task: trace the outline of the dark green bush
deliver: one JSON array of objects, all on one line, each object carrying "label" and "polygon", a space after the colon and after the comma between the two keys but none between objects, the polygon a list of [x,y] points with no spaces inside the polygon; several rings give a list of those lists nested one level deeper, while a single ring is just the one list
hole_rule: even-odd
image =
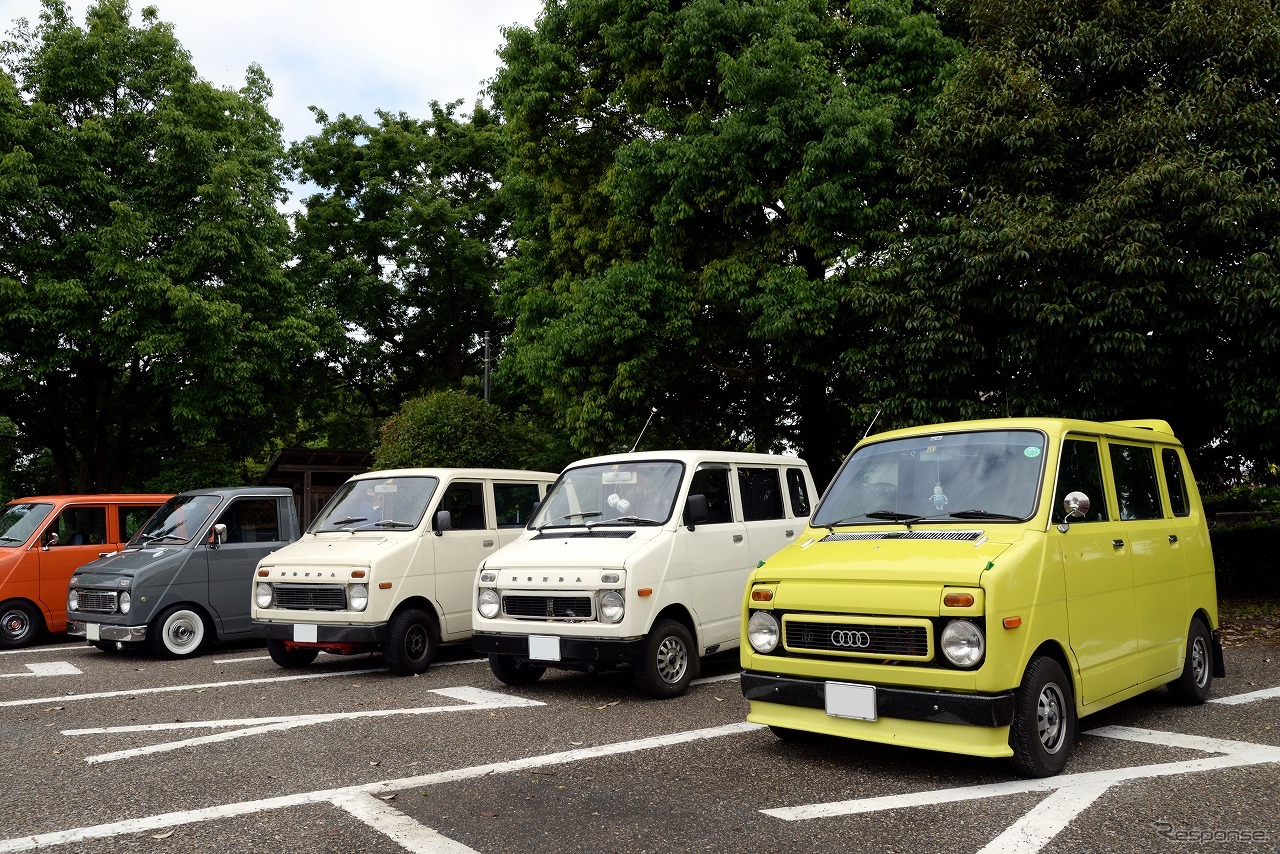
[{"label": "dark green bush", "polygon": [[1219,512],[1280,511],[1280,486],[1235,486],[1223,492],[1202,495],[1202,499],[1208,518],[1214,519]]},{"label": "dark green bush", "polygon": [[475,467],[518,468],[513,451],[514,431],[499,408],[476,397],[457,390],[444,390],[406,401],[400,410],[382,425],[379,444],[374,448],[374,465],[376,469],[393,469],[415,467]]}]

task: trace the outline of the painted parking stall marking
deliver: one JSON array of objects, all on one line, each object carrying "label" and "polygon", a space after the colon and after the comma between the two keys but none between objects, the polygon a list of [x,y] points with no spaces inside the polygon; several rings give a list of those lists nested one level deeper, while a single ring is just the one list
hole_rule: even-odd
[{"label": "painted parking stall marking", "polygon": [[82,675],[82,671],[70,663],[60,661],[58,662],[28,663],[26,672],[0,673],[0,678],[43,676]]},{"label": "painted parking stall marking", "polygon": [[1216,754],[1206,758],[1044,778],[783,808],[760,810],[764,814],[788,821],[827,818],[1036,792],[1049,792],[1049,796],[986,846],[980,854],[1038,851],[1110,788],[1124,782],[1261,764],[1280,764],[1280,747],[1122,726],[1107,726],[1088,731],[1086,735],[1119,739]]},{"label": "painted parking stall marking", "polygon": [[156,732],[186,729],[229,729],[227,731],[86,757],[86,762],[94,764],[171,751],[183,748],[228,741],[262,733],[275,732],[319,724],[365,718],[424,715],[441,713],[543,706],[542,702],[465,686],[454,688],[437,689],[427,692],[459,701],[463,704],[393,709],[350,711],[332,713],[203,721],[168,722],[156,724],[64,730],[62,735],[77,736],[112,734],[128,732]]}]

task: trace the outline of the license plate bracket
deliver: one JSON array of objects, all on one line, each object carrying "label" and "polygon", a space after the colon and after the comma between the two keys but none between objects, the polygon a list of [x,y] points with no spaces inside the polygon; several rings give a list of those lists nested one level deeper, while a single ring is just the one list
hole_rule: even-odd
[{"label": "license plate bracket", "polygon": [[555,636],[546,636],[530,635],[528,639],[529,645],[529,656],[530,660],[551,661],[561,661],[560,638]]},{"label": "license plate bracket", "polygon": [[830,716],[869,721],[878,720],[876,690],[874,686],[829,681],[825,683],[825,712]]}]

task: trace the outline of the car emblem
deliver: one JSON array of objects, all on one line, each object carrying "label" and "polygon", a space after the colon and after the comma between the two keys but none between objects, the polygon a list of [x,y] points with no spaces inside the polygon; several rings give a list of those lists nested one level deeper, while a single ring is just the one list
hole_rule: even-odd
[{"label": "car emblem", "polygon": [[868,649],[871,645],[871,637],[868,632],[859,630],[834,630],[831,634],[831,641],[834,646],[858,649]]}]

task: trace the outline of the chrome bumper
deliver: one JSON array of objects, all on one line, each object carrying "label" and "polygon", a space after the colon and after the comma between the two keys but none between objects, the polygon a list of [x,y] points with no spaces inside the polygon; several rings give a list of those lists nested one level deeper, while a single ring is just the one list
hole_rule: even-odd
[{"label": "chrome bumper", "polygon": [[[113,641],[140,642],[146,639],[147,626],[122,626],[94,623],[98,628],[100,640]],[[86,622],[68,620],[66,633],[71,636],[87,637],[88,633]]]}]

